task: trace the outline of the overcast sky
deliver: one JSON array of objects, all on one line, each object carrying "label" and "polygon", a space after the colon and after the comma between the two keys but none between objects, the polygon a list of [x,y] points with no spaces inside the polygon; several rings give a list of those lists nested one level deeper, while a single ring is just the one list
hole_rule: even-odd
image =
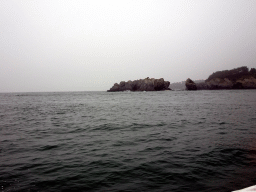
[{"label": "overcast sky", "polygon": [[256,67],[256,0],[250,0],[104,0],[14,0],[0,0],[0,92],[66,91],[86,91],[107,90],[116,82],[140,79],[148,77],[161,78],[173,82],[185,81],[188,77],[194,80],[205,79],[215,71],[230,69],[242,66]]}]

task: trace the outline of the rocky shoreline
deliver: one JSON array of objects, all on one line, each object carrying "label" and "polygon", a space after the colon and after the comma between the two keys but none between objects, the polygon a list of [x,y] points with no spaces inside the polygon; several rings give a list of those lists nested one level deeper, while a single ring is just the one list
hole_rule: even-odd
[{"label": "rocky shoreline", "polygon": [[[200,80],[194,81],[189,78],[184,82],[178,83],[174,83],[173,86],[180,87],[185,87],[180,90],[183,90],[198,90],[208,90],[231,89],[256,89],[256,69],[254,68],[249,69],[245,66],[241,67],[230,70],[219,71],[215,72],[211,75],[205,80]],[[107,92],[132,91],[157,91],[172,90],[170,87],[170,82],[166,81],[162,78],[158,79],[152,78],[146,77],[148,78],[131,81],[132,80],[126,81],[128,82],[122,81],[119,83],[115,83]]]},{"label": "rocky shoreline", "polygon": [[250,72],[247,67],[241,67],[235,69],[216,72],[209,76],[209,77],[205,82],[197,83],[188,78],[185,83],[186,89],[187,90],[210,90],[231,89],[256,89],[256,72],[255,68],[251,68]]}]

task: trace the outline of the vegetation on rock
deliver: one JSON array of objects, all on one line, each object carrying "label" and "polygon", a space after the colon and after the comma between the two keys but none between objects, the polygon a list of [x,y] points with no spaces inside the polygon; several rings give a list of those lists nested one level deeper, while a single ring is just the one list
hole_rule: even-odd
[{"label": "vegetation on rock", "polygon": [[208,82],[213,79],[219,78],[222,79],[226,78],[232,81],[234,81],[251,76],[256,77],[256,70],[255,68],[251,68],[250,72],[248,68],[249,67],[244,66],[242,67],[241,67],[230,70],[219,71],[215,72],[206,79],[206,82]]},{"label": "vegetation on rock", "polygon": [[[256,70],[255,68],[251,68],[250,72],[249,70],[246,66],[242,66],[244,67],[241,67],[230,70],[219,71],[215,72],[208,77],[204,82],[199,83],[195,83],[197,90],[203,90],[208,89],[212,90],[217,89],[256,89]],[[188,82],[188,86],[186,83],[187,90],[191,90],[191,86]]]}]

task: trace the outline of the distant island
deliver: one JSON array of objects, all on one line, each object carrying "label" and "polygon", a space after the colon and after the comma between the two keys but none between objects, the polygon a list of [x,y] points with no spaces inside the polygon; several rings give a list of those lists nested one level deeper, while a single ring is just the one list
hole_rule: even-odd
[{"label": "distant island", "polygon": [[126,82],[125,81],[121,81],[119,84],[117,83],[114,84],[113,87],[108,90],[108,92],[127,91],[157,91],[172,90],[169,88],[170,82],[168,81],[164,81],[164,79],[163,78],[157,79],[146,77],[148,78],[136,80],[132,81],[130,80]]},{"label": "distant island", "polygon": [[115,83],[107,92],[130,91],[152,91],[177,90],[208,90],[231,89],[256,89],[256,69],[254,68],[249,69],[245,66],[237,68],[231,70],[217,71],[212,74],[205,80],[196,80],[194,81],[189,78],[185,81],[170,84],[170,82],[166,81],[162,78],[158,79],[146,77],[145,79],[141,79],[132,81],[130,80],[126,82],[122,80],[119,84]]},{"label": "distant island", "polygon": [[229,89],[256,89],[256,70],[255,68],[251,68],[251,70],[247,69],[249,68],[245,66],[237,68],[231,70],[217,71],[212,74],[203,82],[196,83],[189,78],[186,80],[185,85],[187,90],[208,90]]}]

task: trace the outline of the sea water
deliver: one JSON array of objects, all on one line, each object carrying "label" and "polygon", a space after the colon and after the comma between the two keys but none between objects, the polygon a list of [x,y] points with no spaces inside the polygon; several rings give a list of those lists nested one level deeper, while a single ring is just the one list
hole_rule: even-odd
[{"label": "sea water", "polygon": [[0,191],[40,191],[44,192],[55,191],[164,191],[184,192],[188,191],[223,192],[235,190],[256,184],[256,90],[229,90],[211,91],[171,91],[149,92],[67,92],[45,93],[0,93]]}]

